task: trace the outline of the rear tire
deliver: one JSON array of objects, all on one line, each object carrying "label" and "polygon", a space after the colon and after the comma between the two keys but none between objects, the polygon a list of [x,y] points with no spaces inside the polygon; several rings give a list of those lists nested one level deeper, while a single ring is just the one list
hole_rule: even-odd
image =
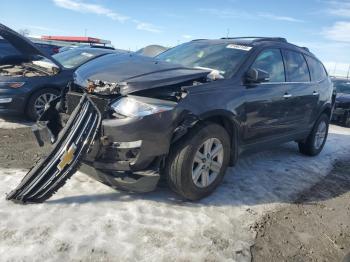
[{"label": "rear tire", "polygon": [[230,155],[230,138],[226,131],[222,126],[212,123],[201,123],[193,129],[184,137],[171,148],[170,153],[166,161],[165,170],[164,169],[168,184],[172,190],[188,200],[198,200],[207,196],[212,193],[221,182],[228,166]]},{"label": "rear tire", "polygon": [[39,111],[40,113],[44,112],[41,110],[37,110],[39,106],[43,105],[43,109],[45,107],[45,103],[47,103],[58,97],[61,93],[57,90],[52,88],[46,88],[38,91],[33,94],[32,95],[29,100],[26,109],[26,114],[31,120],[36,121],[40,115]]},{"label": "rear tire", "polygon": [[311,156],[315,156],[319,154],[322,150],[324,146],[327,139],[329,126],[329,119],[328,115],[324,114],[322,114],[316,122],[311,132],[305,141],[301,142],[298,143],[299,149],[300,152],[305,155]]}]

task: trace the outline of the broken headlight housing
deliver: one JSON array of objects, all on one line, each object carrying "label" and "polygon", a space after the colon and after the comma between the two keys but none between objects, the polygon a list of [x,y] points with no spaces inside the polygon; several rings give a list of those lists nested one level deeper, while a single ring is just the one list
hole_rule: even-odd
[{"label": "broken headlight housing", "polygon": [[175,107],[175,103],[156,99],[147,98],[143,98],[139,99],[134,96],[126,96],[128,97],[123,97],[116,101],[111,104],[111,107],[116,114],[126,117],[141,117],[162,112],[171,110]]}]

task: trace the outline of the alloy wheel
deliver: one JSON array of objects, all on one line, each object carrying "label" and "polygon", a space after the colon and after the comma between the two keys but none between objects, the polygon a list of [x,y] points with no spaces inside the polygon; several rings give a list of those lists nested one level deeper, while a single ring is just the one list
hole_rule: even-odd
[{"label": "alloy wheel", "polygon": [[41,116],[45,110],[45,105],[49,103],[56,98],[57,98],[57,95],[50,93],[43,93],[45,94],[41,94],[36,100],[34,104],[35,110],[38,116]]},{"label": "alloy wheel", "polygon": [[315,149],[317,150],[321,148],[324,143],[325,139],[326,139],[327,131],[327,124],[323,121],[322,120],[319,124],[319,125],[315,134],[314,145]]},{"label": "alloy wheel", "polygon": [[192,168],[192,179],[195,185],[200,188],[204,188],[210,186],[215,180],[219,174],[222,166],[224,155],[224,151],[223,146],[219,139],[215,138],[209,138],[203,143],[197,151],[194,158]]}]

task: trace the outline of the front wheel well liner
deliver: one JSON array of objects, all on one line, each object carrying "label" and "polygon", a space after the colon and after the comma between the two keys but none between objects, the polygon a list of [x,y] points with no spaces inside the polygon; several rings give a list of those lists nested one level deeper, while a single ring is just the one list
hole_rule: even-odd
[{"label": "front wheel well liner", "polygon": [[212,115],[205,118],[201,118],[196,125],[201,122],[210,122],[215,123],[221,126],[225,129],[229,136],[231,141],[230,160],[229,165],[233,167],[236,163],[238,158],[238,130],[236,125],[232,119],[227,116],[221,115]]}]

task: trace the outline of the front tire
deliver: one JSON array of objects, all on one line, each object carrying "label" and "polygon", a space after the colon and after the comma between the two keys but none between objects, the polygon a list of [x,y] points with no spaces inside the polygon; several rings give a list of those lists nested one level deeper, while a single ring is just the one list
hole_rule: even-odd
[{"label": "front tire", "polygon": [[226,131],[222,126],[212,123],[201,123],[193,129],[177,143],[172,148],[166,162],[165,173],[168,183],[171,189],[185,198],[189,200],[198,200],[207,196],[212,193],[221,182],[228,166],[230,153],[230,138]]},{"label": "front tire", "polygon": [[311,132],[305,141],[299,142],[299,150],[302,154],[310,156],[315,156],[319,154],[322,150],[324,146],[328,136],[329,123],[329,119],[328,115],[324,114],[322,114],[316,122]]},{"label": "front tire", "polygon": [[46,88],[38,91],[33,94],[30,98],[27,105],[26,109],[26,113],[29,118],[35,122],[44,111],[45,109],[45,105],[50,102],[54,99],[58,97],[61,93],[57,90],[52,88]]}]

